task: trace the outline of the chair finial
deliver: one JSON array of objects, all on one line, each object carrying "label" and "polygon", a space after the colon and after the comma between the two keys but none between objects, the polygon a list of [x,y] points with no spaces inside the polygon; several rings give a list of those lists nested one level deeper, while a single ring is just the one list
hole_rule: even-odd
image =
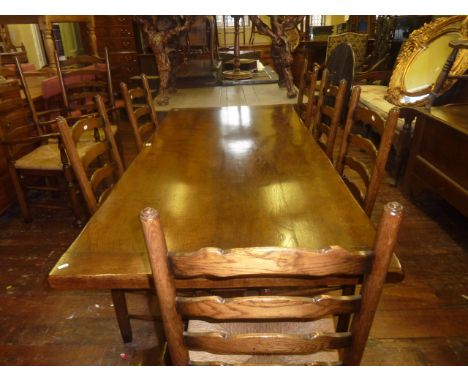
[{"label": "chair finial", "polygon": [[389,215],[397,216],[401,215],[403,212],[403,206],[399,203],[395,201],[394,202],[390,202],[385,205],[385,210],[391,214]]},{"label": "chair finial", "polygon": [[145,208],[141,210],[140,215],[140,219],[144,221],[147,221],[152,220],[159,217],[159,215],[158,211],[153,208],[149,207],[145,207]]}]

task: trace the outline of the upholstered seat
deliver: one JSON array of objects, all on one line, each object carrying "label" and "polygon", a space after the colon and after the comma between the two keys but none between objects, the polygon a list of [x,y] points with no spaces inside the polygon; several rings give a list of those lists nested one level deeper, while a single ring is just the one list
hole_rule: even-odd
[{"label": "upholstered seat", "polygon": [[[387,93],[388,87],[381,85],[360,85],[361,91],[360,99],[359,103],[367,108],[376,112],[380,116],[384,119],[386,119],[390,110],[397,106],[384,99]],[[401,131],[404,125],[405,120],[399,117],[396,129],[397,131]]]},{"label": "upholstered seat", "polygon": [[[50,143],[40,146],[24,156],[15,161],[15,168],[19,169],[36,170],[61,170],[63,166],[58,145],[55,141]],[[87,151],[96,142],[92,141],[80,141],[78,145],[78,150],[80,157],[83,157]]]},{"label": "upholstered seat", "polygon": [[[249,323],[241,322],[218,322],[214,323],[198,320],[190,320],[188,326],[187,332],[191,334],[213,332],[217,333],[222,332],[228,335],[239,335],[243,333],[278,333],[296,335],[313,336],[315,332],[328,333],[335,333],[333,319],[329,317],[310,322],[253,322]],[[339,355],[337,350],[323,351],[312,354],[302,355],[294,355],[290,354],[286,355],[232,355],[216,354],[200,351],[189,350],[190,363],[197,364],[233,364],[240,365],[244,364],[253,365],[258,364],[262,365],[266,364],[273,365],[277,364],[288,365],[302,365],[311,364],[319,362],[333,363],[334,362],[339,363]]]}]

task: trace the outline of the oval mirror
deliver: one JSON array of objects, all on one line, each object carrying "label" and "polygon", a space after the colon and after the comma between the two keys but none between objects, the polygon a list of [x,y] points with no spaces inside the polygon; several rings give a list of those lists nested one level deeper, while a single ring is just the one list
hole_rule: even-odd
[{"label": "oval mirror", "polygon": [[[468,35],[465,24],[468,20],[465,15],[439,18],[432,22],[413,32],[403,46],[397,59],[397,63],[391,77],[386,99],[395,105],[404,106],[412,105],[417,106],[422,105],[432,90],[434,84],[452,50],[449,46],[450,41],[467,39]],[[468,69],[468,51],[460,50],[451,71],[450,75],[461,75]],[[447,81],[441,92],[447,91],[453,85],[454,81]]]}]

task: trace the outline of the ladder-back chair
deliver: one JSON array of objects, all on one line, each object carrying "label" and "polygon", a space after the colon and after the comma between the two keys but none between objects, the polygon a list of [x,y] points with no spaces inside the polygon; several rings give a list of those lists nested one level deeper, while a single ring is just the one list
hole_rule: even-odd
[{"label": "ladder-back chair", "polygon": [[308,83],[309,78],[308,63],[308,59],[304,57],[302,64],[299,83],[298,87],[298,91],[297,102],[295,106],[296,107],[296,111],[301,119],[304,120],[305,118],[305,112],[307,105],[304,101],[304,95],[307,93],[309,84]]},{"label": "ladder-back chair", "polygon": [[[77,180],[90,215],[94,214],[110,192],[112,187],[124,172],[122,161],[113,135],[111,130],[111,126],[103,100],[100,95],[96,95],[95,100],[98,111],[98,115],[89,115],[84,117],[75,122],[71,128],[66,119],[62,117],[57,117],[57,122],[64,146]],[[95,132],[96,141],[84,156],[80,156],[78,148],[83,134],[90,131]],[[104,140],[99,132],[102,128],[104,132]]]},{"label": "ladder-back chair", "polygon": [[[317,141],[331,161],[333,162],[333,153],[338,129],[340,122],[341,115],[344,105],[347,84],[346,80],[342,79],[337,86],[330,84],[330,74],[328,69],[324,69],[322,75],[315,116],[314,116],[311,130],[314,138]],[[323,140],[325,137],[325,143]]]},{"label": "ladder-back chair", "polygon": [[127,85],[123,82],[120,84],[122,95],[124,99],[126,109],[128,117],[135,139],[138,152],[142,150],[144,146],[149,146],[151,137],[158,127],[158,120],[156,111],[154,107],[152,94],[149,85],[147,78],[145,74],[141,74],[142,87],[128,89]]},{"label": "ladder-back chair", "polygon": [[[247,365],[258,364],[337,365],[359,365],[361,360],[382,290],[385,278],[395,244],[402,215],[402,206],[395,202],[386,204],[376,235],[372,251],[351,252],[336,245],[319,250],[272,247],[238,248],[224,251],[218,248],[203,248],[193,253],[169,253],[158,212],[151,208],[146,208],[139,214],[146,242],[155,285],[160,304],[161,314],[171,360],[174,365]],[[175,288],[175,279],[203,277],[216,278],[272,277],[324,277],[332,275],[349,275],[363,277],[360,295],[344,296],[327,295],[294,297],[288,296],[257,296],[225,298],[215,295],[199,297],[179,297]],[[350,330],[345,332],[336,332],[332,315],[353,314]],[[337,349],[343,349],[341,360]],[[184,319],[188,319],[188,325],[184,326]]]},{"label": "ladder-back chair", "polygon": [[[385,167],[394,137],[399,116],[399,109],[396,107],[391,110],[385,120],[377,113],[359,105],[360,87],[355,85],[350,99],[348,113],[338,157],[335,166],[337,171],[341,176],[354,196],[358,201],[368,216],[371,216],[379,188],[385,173]],[[370,126],[372,130],[382,132],[380,143],[378,149],[371,140],[353,132],[353,128],[358,125],[367,127]],[[364,185],[364,192],[361,191],[362,187],[344,172],[349,169],[353,171],[353,174],[358,175]],[[360,150],[351,152],[350,145]],[[367,154],[368,159],[364,160],[360,155]],[[365,164],[371,162],[371,169]],[[355,157],[358,153],[359,158]]]},{"label": "ladder-back chair", "polygon": [[57,102],[54,108],[49,108],[41,110],[37,110],[27,79],[32,77],[45,78],[45,74],[37,71],[33,72],[25,72],[17,56],[15,58],[16,70],[15,77],[19,79],[20,86],[25,98],[27,109],[28,107],[32,120],[36,126],[37,130],[42,134],[57,132],[55,118],[60,115],[67,115],[67,111],[61,102],[61,100]]},{"label": "ladder-back chair", "polygon": [[104,103],[108,109],[114,108],[115,103],[112,85],[112,81],[107,48],[105,48],[105,53],[104,58],[88,55],[82,55],[63,60],[59,59],[57,52],[55,52],[55,57],[62,95],[64,104],[66,108],[71,115],[79,115],[88,114],[96,111],[96,106],[92,98],[98,93],[102,98]]},{"label": "ladder-back chair", "polygon": [[314,65],[311,72],[308,72],[307,74],[309,78],[308,81],[309,85],[307,89],[306,88],[307,94],[307,103],[304,110],[303,114],[303,118],[305,126],[309,130],[311,129],[311,125],[317,111],[317,102],[318,94],[316,94],[316,88],[318,81],[318,74],[320,69],[318,65]]},{"label": "ladder-back chair", "polygon": [[[124,168],[111,128],[104,103],[100,96],[96,95],[95,100],[99,114],[85,116],[79,120],[70,128],[65,118],[61,117],[57,119],[59,128],[67,154],[72,165],[90,216],[95,213],[109,195],[114,185],[123,174]],[[114,308],[120,331],[124,342],[130,342],[132,338],[129,318],[139,318],[135,315],[129,315],[125,297],[126,290],[112,290],[112,296]],[[78,157],[77,146],[82,136],[89,133],[101,140],[83,157]]]},{"label": "ladder-back chair", "polygon": [[[34,122],[30,112],[21,99],[19,81],[13,80],[0,85],[0,139],[6,150],[9,172],[21,211],[23,217],[26,222],[32,221],[30,207],[36,207],[50,209],[69,208],[55,198],[49,198],[48,195],[60,192],[68,193],[72,209],[79,225],[81,221],[81,216],[78,202],[76,196],[77,190],[73,181],[73,175],[57,132],[45,134]],[[90,142],[80,143],[78,155],[83,156],[91,144]],[[32,199],[29,190],[38,194]]]}]

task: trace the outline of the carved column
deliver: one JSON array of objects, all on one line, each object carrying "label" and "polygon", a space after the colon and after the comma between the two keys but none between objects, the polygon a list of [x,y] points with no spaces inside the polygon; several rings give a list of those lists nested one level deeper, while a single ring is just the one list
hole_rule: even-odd
[{"label": "carved column", "polygon": [[52,32],[52,24],[47,20],[46,16],[39,16],[39,27],[43,36],[43,40],[49,66],[51,69],[56,70],[55,55],[55,44]]},{"label": "carved column", "polygon": [[92,19],[88,22],[86,24],[87,31],[88,35],[90,48],[92,53],[92,55],[98,56],[97,41],[95,30],[94,17],[92,17]]}]

